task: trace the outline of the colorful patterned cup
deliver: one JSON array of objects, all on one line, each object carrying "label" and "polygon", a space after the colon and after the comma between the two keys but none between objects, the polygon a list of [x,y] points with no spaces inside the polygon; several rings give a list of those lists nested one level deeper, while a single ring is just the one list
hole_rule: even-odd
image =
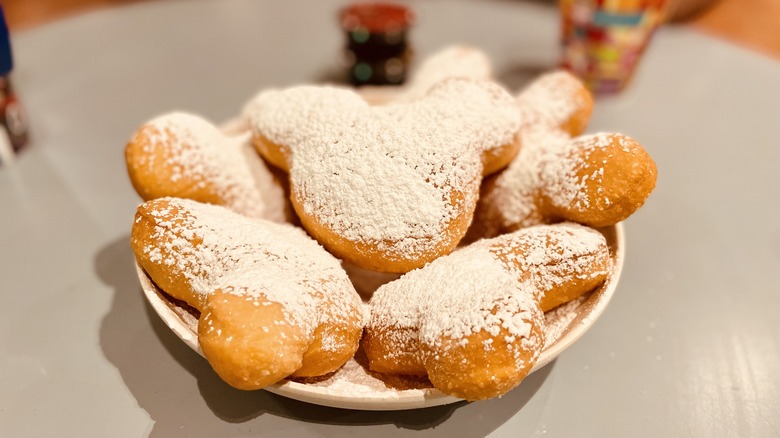
[{"label": "colorful patterned cup", "polygon": [[558,0],[562,19],[562,37],[563,55],[562,66],[581,78],[588,88],[595,94],[607,94],[619,92],[625,88],[630,81],[645,50],[654,32],[664,20],[668,4],[668,0]]}]

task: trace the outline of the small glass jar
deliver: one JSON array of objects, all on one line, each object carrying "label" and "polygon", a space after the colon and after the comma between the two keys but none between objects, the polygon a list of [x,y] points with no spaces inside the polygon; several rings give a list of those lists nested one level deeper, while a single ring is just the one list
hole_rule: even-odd
[{"label": "small glass jar", "polygon": [[413,20],[413,15],[410,9],[402,5],[387,3],[358,3],[343,8],[339,14],[340,25],[347,37],[346,51],[348,77],[348,81],[355,86],[366,85],[399,85],[405,81],[408,67],[412,56],[412,50],[407,41],[407,35]]}]

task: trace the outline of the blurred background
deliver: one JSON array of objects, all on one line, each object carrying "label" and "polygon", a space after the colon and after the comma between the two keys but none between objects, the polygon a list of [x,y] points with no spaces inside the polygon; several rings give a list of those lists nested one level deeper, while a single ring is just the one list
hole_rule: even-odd
[{"label": "blurred background", "polygon": [[[776,58],[780,59],[780,2],[776,0],[673,0],[670,9],[670,22],[686,25]],[[2,3],[11,32],[17,32],[69,16],[101,8],[146,1],[166,1],[164,0],[4,0]],[[533,0],[535,1],[554,2],[554,0]]]}]

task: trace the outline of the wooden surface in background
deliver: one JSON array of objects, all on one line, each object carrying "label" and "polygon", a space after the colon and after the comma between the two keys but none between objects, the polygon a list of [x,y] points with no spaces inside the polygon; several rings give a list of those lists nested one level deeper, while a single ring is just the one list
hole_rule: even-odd
[{"label": "wooden surface in background", "polygon": [[3,0],[2,4],[9,28],[12,32],[29,28],[72,15],[89,11],[95,9],[139,2],[145,0]]},{"label": "wooden surface in background", "polygon": [[711,8],[702,12],[691,21],[692,26],[709,34],[727,39],[736,43],[780,60],[780,0],[722,0]]},{"label": "wooden surface in background", "polygon": [[[780,0],[675,0],[682,3],[675,8],[680,11],[696,10],[702,4],[711,3],[709,7],[692,15],[686,14],[683,23],[703,32],[732,42],[780,60]],[[3,5],[9,27],[12,32],[26,29],[75,14],[81,13],[100,8],[151,0],[3,0]]]}]

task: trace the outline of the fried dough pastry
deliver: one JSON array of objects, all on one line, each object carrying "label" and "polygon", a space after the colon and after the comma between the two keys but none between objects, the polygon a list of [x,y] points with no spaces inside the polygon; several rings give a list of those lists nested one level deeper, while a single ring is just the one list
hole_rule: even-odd
[{"label": "fried dough pastry", "polygon": [[485,181],[481,191],[482,195],[475,215],[475,227],[469,232],[480,237],[490,237],[533,225],[567,220],[597,227],[613,225],[627,218],[643,205],[655,186],[657,171],[653,160],[636,140],[620,134],[600,133],[571,138],[561,132],[529,130],[523,132],[524,149],[514,162],[502,173]]},{"label": "fried dough pastry", "polygon": [[613,225],[627,218],[642,206],[655,187],[657,172],[655,163],[643,147],[635,140],[625,135],[613,133],[599,133],[570,138],[583,132],[592,109],[592,100],[588,92],[577,79],[565,72],[556,72],[542,76],[516,98],[523,114],[521,136],[522,150],[504,171],[484,180],[469,240],[493,236],[538,224],[571,221],[597,227]]},{"label": "fried dough pastry", "polygon": [[492,66],[489,58],[483,51],[471,46],[459,44],[454,44],[443,48],[424,59],[412,73],[406,84],[398,86],[363,86],[357,90],[361,97],[372,105],[379,105],[394,102],[407,102],[416,100],[424,96],[438,81],[450,78],[466,78],[480,80],[493,80]]},{"label": "fried dough pastry", "polygon": [[131,183],[136,191],[144,201],[168,196],[192,199],[201,202],[224,206],[249,217],[263,218],[279,222],[286,220],[285,210],[286,200],[281,181],[275,177],[263,161],[252,148],[247,135],[237,136],[225,136],[217,127],[201,117],[186,113],[174,112],[153,119],[138,129],[127,145],[125,151],[126,164]]},{"label": "fried dough pastry", "polygon": [[421,266],[453,250],[464,235],[471,221],[483,176],[503,168],[518,153],[519,109],[509,94],[495,83],[463,79],[449,79],[438,83],[422,99],[409,103],[371,107],[353,90],[320,86],[303,86],[262,92],[247,105],[245,113],[252,127],[254,145],[268,161],[289,172],[292,204],[306,230],[333,254],[364,268],[377,271],[402,273]]},{"label": "fried dough pastry", "polygon": [[448,394],[470,400],[484,399],[502,395],[520,383],[533,367],[544,345],[544,311],[589,292],[605,281],[612,267],[606,240],[598,231],[576,224],[567,223],[532,227],[491,239],[485,239],[458,250],[379,288],[368,303],[371,312],[362,343],[372,370],[381,373],[427,376],[436,388]]},{"label": "fried dough pastry", "polygon": [[265,387],[287,377],[307,377],[324,375],[341,367],[357,350],[364,321],[364,305],[337,260],[301,230],[289,225],[245,217],[221,207],[178,198],[159,198],[139,205],[132,230],[132,248],[139,264],[163,291],[200,311],[197,333],[200,345],[205,357],[220,377],[234,387],[247,390]]},{"label": "fried dough pastry", "polygon": [[521,110],[524,129],[530,129],[535,128],[562,131],[573,137],[582,134],[585,130],[592,114],[594,101],[589,91],[577,77],[564,70],[556,70],[544,74],[537,78],[516,96],[517,103]]}]

